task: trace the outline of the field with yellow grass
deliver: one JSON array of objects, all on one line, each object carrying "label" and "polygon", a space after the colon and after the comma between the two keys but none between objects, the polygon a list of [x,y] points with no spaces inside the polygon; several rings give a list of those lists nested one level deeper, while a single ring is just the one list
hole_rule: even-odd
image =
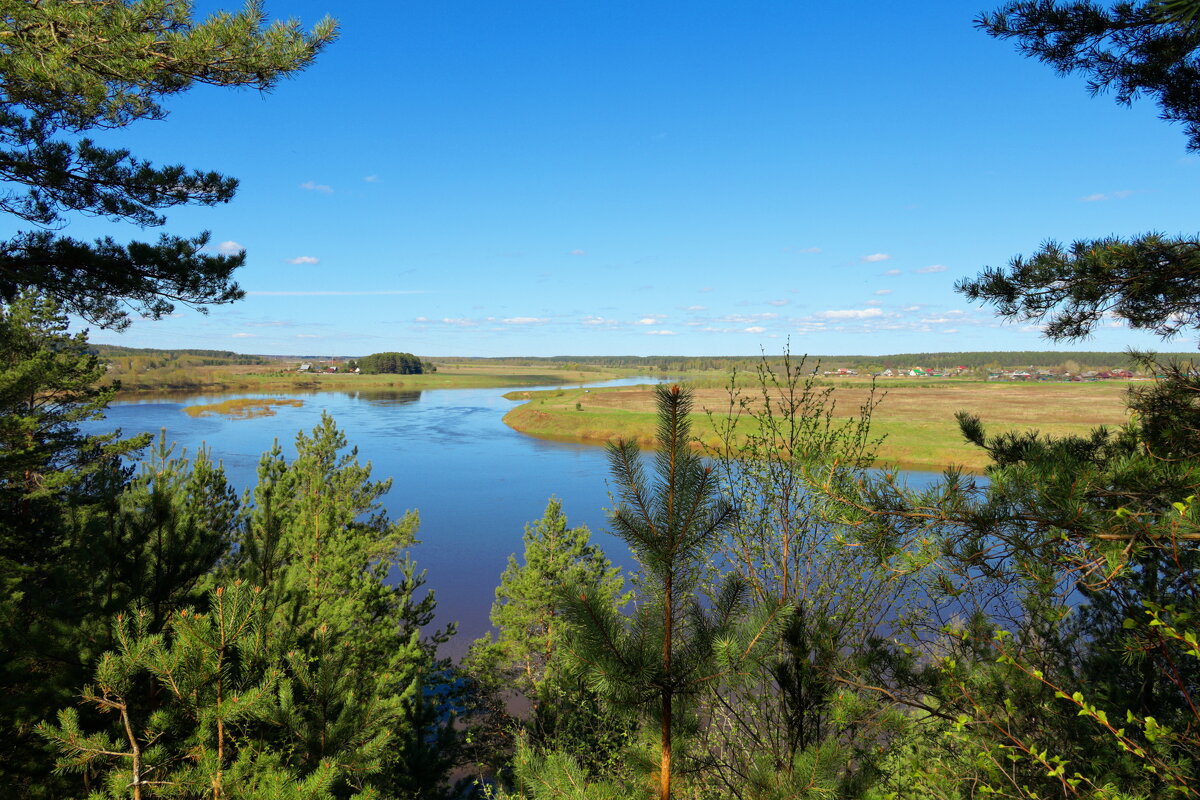
[{"label": "field with yellow grass", "polygon": [[[1121,380],[1086,383],[1018,383],[974,381],[898,382],[891,385],[881,380],[878,391],[885,394],[872,419],[873,435],[886,435],[879,454],[883,461],[913,468],[939,469],[953,463],[978,471],[987,465],[983,452],[963,441],[953,415],[960,409],[981,416],[990,434],[1008,430],[1039,430],[1051,434],[1084,433],[1099,425],[1116,426],[1127,421],[1123,400],[1129,384]],[[505,397],[528,400],[505,415],[504,421],[518,431],[548,438],[601,442],[627,437],[651,445],[655,425],[653,389],[646,387],[612,389],[511,392]],[[706,413],[723,414],[729,409],[729,396],[725,389],[697,388],[693,430],[701,440],[715,443],[715,433]],[[869,393],[868,383],[845,381],[833,389],[837,417],[855,415]]]}]

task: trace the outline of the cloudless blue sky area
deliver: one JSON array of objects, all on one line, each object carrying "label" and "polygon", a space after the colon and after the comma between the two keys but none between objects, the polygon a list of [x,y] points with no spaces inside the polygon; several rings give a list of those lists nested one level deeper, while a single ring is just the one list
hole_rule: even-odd
[{"label": "cloudless blue sky area", "polygon": [[[251,353],[353,355],[396,349],[425,355],[755,354],[783,349],[825,355],[960,350],[1195,348],[1190,338],[1168,343],[1115,326],[1078,345],[1051,345],[1031,326],[1006,323],[952,291],[955,281],[1034,250],[1044,241],[1146,233],[1193,234],[1199,158],[1187,154],[1182,130],[1159,120],[1151,101],[1127,108],[1088,94],[1083,76],[1061,76],[974,28],[973,18],[992,5],[954,2],[882,3],[581,1],[334,3],[324,0],[266,0],[269,14],[314,23],[327,13],[339,18],[343,35],[313,65],[268,94],[200,87],[168,101],[170,117],[97,137],[155,161],[221,171],[242,181],[230,205],[172,211],[166,230],[183,235],[211,230],[213,248],[247,249],[247,264],[236,276],[248,296],[236,304],[136,323],[124,334],[93,330],[91,340],[137,347],[203,347]],[[158,232],[81,219],[65,231],[73,236],[156,237]],[[201,1],[199,14],[234,5]]]}]

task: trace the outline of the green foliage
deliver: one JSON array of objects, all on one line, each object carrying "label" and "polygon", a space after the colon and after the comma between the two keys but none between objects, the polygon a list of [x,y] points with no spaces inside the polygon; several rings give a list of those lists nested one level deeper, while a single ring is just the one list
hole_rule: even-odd
[{"label": "green foliage", "polygon": [[383,352],[365,356],[358,360],[358,366],[363,374],[422,374],[434,371],[434,369],[427,369],[427,364],[411,353],[393,352]]},{"label": "green foliage", "polygon": [[1069,248],[1050,241],[1028,259],[1018,256],[1005,268],[986,268],[977,278],[961,280],[955,288],[972,301],[980,300],[994,305],[999,315],[1023,322],[1045,323],[1044,335],[1055,340],[1077,340],[1086,338],[1105,317],[1121,318],[1130,328],[1150,330],[1166,339],[1184,330],[1200,330],[1200,297],[1197,293],[1195,277],[1200,269],[1200,241],[1188,238],[1168,238],[1156,233],[1125,240],[1114,238],[1075,241]]},{"label": "green foliage", "polygon": [[1107,4],[1073,1],[1026,0],[1006,3],[1000,10],[980,16],[976,24],[994,37],[1015,40],[1020,51],[1053,67],[1060,74],[1081,73],[1087,77],[1090,93],[1112,92],[1119,103],[1129,106],[1135,98],[1148,95],[1156,99],[1163,119],[1183,124],[1190,149],[1200,148],[1200,108],[1196,101],[1196,52],[1200,44],[1195,25],[1197,9],[1195,0],[1156,0]]},{"label": "green foliage", "polygon": [[[59,628],[36,648],[38,656],[75,664],[36,696],[26,688],[24,713],[42,716],[69,703],[69,681],[95,671],[84,697],[98,716],[65,709],[42,733],[61,759],[57,778],[39,783],[46,796],[62,796],[81,781],[123,798],[144,779],[144,796],[279,797],[423,796],[439,790],[458,750],[453,716],[435,696],[453,679],[434,659],[434,648],[450,634],[421,635],[433,616],[433,595],[416,598],[423,579],[404,550],[415,542],[416,515],[390,522],[378,502],[391,483],[374,481],[328,416],[310,435],[298,435],[296,459],[285,461],[278,447],[262,459],[259,483],[241,504],[205,452],[187,462],[162,441],[132,481],[115,480],[97,509],[76,509],[53,586],[73,589],[40,614]],[[5,668],[21,665],[16,652]]]},{"label": "green foliage", "polygon": [[440,679],[433,660],[435,645],[451,636],[453,628],[422,638],[422,630],[433,621],[433,594],[416,597],[425,579],[404,551],[416,541],[417,514],[412,511],[393,523],[381,510],[380,501],[392,482],[370,480],[371,466],[361,464],[330,416],[325,415],[310,435],[297,435],[295,461],[287,462],[278,446],[263,456],[248,518],[240,536],[232,574],[264,588],[271,629],[294,632],[296,652],[289,656],[294,678],[286,686],[290,697],[281,720],[291,732],[292,762],[307,770],[332,757],[340,763],[374,763],[383,744],[375,738],[378,731],[390,729],[382,783],[417,791],[425,779],[437,783],[454,757],[452,721],[434,716],[424,689]]},{"label": "green foliage", "polygon": [[871,391],[855,417],[837,420],[834,389],[818,386],[814,371],[785,353],[780,360],[762,358],[748,390],[735,372],[730,378],[728,408],[711,416],[720,446],[710,448],[724,493],[733,500],[734,517],[708,566],[709,582],[716,585],[728,571],[738,575],[761,601],[787,608],[790,613],[757,659],[712,687],[702,715],[711,720],[705,739],[714,780],[729,788],[749,781],[745,796],[818,796],[823,790],[853,797],[871,774],[875,745],[887,737],[879,718],[888,706],[877,694],[852,692],[848,687],[870,683],[868,666],[875,656],[876,640],[901,608],[907,581],[885,566],[878,548],[858,535],[849,504],[830,503],[831,493],[857,497],[880,440],[870,434],[870,416],[882,397]]},{"label": "green foliage", "polygon": [[142,447],[148,438],[121,441],[118,433],[88,437],[79,433],[78,423],[101,418],[114,389],[96,387],[105,369],[88,350],[86,333],[69,334],[67,317],[51,297],[25,292],[0,308],[0,444],[0,490],[11,513],[36,498],[59,495],[70,486],[76,486],[119,456]]},{"label": "green foliage", "polygon": [[107,556],[85,535],[95,519],[103,515],[128,476],[119,460],[143,447],[149,436],[123,440],[119,431],[97,436],[83,435],[79,424],[100,418],[113,390],[94,386],[105,370],[88,351],[85,334],[68,334],[66,317],[51,298],[26,292],[0,308],[0,603],[6,612],[0,619],[0,718],[0,782],[35,786],[46,778],[40,746],[31,736],[31,727],[49,707],[54,708],[83,677],[77,650],[105,646],[89,643],[86,622],[108,596],[90,594],[99,576],[92,563]]},{"label": "green foliage", "polygon": [[174,615],[165,634],[149,634],[146,614],[118,619],[116,649],[103,655],[96,669],[93,683],[83,690],[82,703],[100,714],[116,716],[119,733],[87,733],[75,708],[60,711],[56,724],[42,723],[38,731],[58,749],[58,771],[85,775],[96,789],[93,798],[147,798],[157,796],[232,798],[332,798],[331,788],[347,769],[330,761],[303,777],[287,769],[256,735],[260,724],[272,716],[278,704],[278,688],[282,675],[276,664],[281,643],[270,636],[260,592],[241,584],[213,591],[207,615],[185,610]]},{"label": "green foliage", "polygon": [[664,800],[671,796],[673,753],[684,729],[693,725],[683,701],[692,698],[719,675],[737,668],[770,634],[780,615],[777,608],[764,604],[750,609],[746,584],[732,576],[722,584],[706,607],[697,597],[703,562],[709,549],[733,519],[732,507],[718,495],[717,477],[691,447],[690,424],[691,396],[679,386],[656,387],[659,425],[655,455],[656,481],[648,481],[637,444],[623,441],[609,446],[610,465],[619,505],[610,515],[614,532],[627,542],[643,569],[638,580],[640,593],[631,619],[598,600],[596,590],[584,584],[567,588],[563,613],[571,625],[571,647],[578,669],[596,691],[613,703],[641,711],[659,727],[658,796]]},{"label": "green foliage", "polygon": [[[511,556],[500,580],[490,619],[499,634],[494,642],[490,635],[474,642],[463,664],[476,686],[476,703],[486,706],[491,696],[495,707],[504,702],[500,697],[514,694],[530,703],[530,711],[522,726],[532,747],[570,751],[592,773],[612,771],[619,763],[629,726],[619,715],[570,673],[565,625],[558,608],[563,585],[584,584],[595,588],[598,603],[617,608],[627,603],[630,595],[622,593],[624,579],[597,547],[589,543],[590,535],[586,526],[570,528],[559,499],[551,498],[541,519],[525,527],[523,561]],[[498,735],[496,716],[478,713],[471,729],[480,736]],[[506,745],[492,742],[494,749],[507,749]],[[495,752],[481,754],[494,758]]]},{"label": "green foliage", "polygon": [[[1078,240],[1067,249],[1051,241],[1029,259],[1015,257],[1007,269],[988,268],[976,278],[961,281],[956,288],[968,297],[994,304],[1001,315],[1020,320],[1047,321],[1046,336],[1055,340],[1085,338],[1107,314],[1120,318],[1132,327],[1150,330],[1165,338],[1183,331],[1200,329],[1200,302],[1196,279],[1200,243],[1193,238],[1171,238],[1153,233],[1129,239]],[[1107,7],[1089,2],[1010,2],[998,11],[983,15],[977,23],[994,37],[1016,40],[1021,51],[1054,67],[1061,73],[1081,72],[1088,76],[1092,94],[1113,90],[1119,103],[1128,104],[1141,94],[1156,97],[1164,119],[1184,123],[1190,149],[1200,148],[1200,105],[1196,100],[1198,86],[1196,8],[1191,0],[1123,2]]]},{"label": "green foliage", "polygon": [[1127,403],[1132,416],[1138,426],[1141,439],[1145,445],[1156,457],[1175,460],[1200,458],[1200,364],[1192,360],[1177,360],[1164,363],[1151,354],[1139,354],[1139,358],[1148,366],[1152,366],[1158,378],[1152,383],[1131,389]]},{"label": "green foliage", "polygon": [[260,3],[250,3],[240,14],[219,13],[202,22],[193,21],[191,3],[150,0],[102,0],[29,2],[6,0],[2,5],[0,71],[6,88],[0,107],[0,126],[5,144],[0,177],[11,186],[0,195],[0,209],[42,229],[17,234],[6,242],[0,260],[0,298],[10,303],[24,287],[34,287],[59,300],[68,310],[100,325],[122,327],[128,324],[127,305],[155,318],[170,312],[177,301],[189,304],[227,303],[243,295],[230,276],[245,256],[206,255],[207,233],[192,238],[164,235],[155,242],[119,244],[109,237],[88,243],[55,234],[77,212],[148,227],[164,225],[163,209],[190,204],[213,205],[231,200],[237,181],[214,172],[190,171],[179,165],[157,167],[123,149],[101,147],[81,134],[165,117],[162,100],[198,84],[266,88],[307,65],[337,35],[334,23],[326,19],[308,34],[295,22],[267,23]]},{"label": "green foliage", "polygon": [[600,779],[590,776],[571,753],[562,751],[540,752],[523,739],[519,739],[514,760],[514,777],[517,793],[510,794],[502,790],[488,792],[485,796],[492,800],[592,800],[625,800],[647,795],[646,789],[618,779]]},{"label": "green foliage", "polygon": [[590,533],[584,525],[570,529],[560,500],[551,498],[541,519],[525,527],[523,563],[511,555],[500,580],[491,614],[491,624],[499,631],[497,641],[482,640],[480,645],[496,649],[506,684],[529,697],[536,698],[543,684],[560,670],[564,632],[558,619],[557,602],[563,586],[579,583],[594,587],[598,601],[618,608],[628,599],[621,594],[623,579],[599,549],[589,543]]},{"label": "green foliage", "polygon": [[[947,596],[974,604],[969,623],[954,625],[958,637],[940,659],[942,702],[960,707],[953,734],[977,763],[979,781],[991,792],[1013,797],[1083,796],[1100,798],[1191,796],[1200,757],[1194,738],[1174,732],[1195,730],[1200,668],[1187,635],[1200,602],[1196,589],[1200,555],[1191,498],[1197,496],[1196,380],[1191,365],[1160,365],[1143,355],[1139,362],[1164,376],[1157,384],[1130,392],[1131,423],[1123,429],[1055,439],[1034,434],[988,437],[978,417],[958,415],[963,435],[992,456],[985,490],[951,475],[939,497],[878,504],[903,516],[908,533],[937,541],[942,554],[935,572]],[[988,269],[957,287],[970,298],[993,303],[1004,317],[1048,322],[1045,335],[1054,340],[1082,338],[1110,314],[1165,338],[1200,329],[1196,240],[1150,234],[1126,241],[1109,238],[1062,247],[1051,242],[1029,259],[1015,258],[1007,269]],[[1196,61],[1196,4],[1191,0],[1140,3],[1014,2],[979,21],[993,36],[1016,39],[1021,49],[1061,71],[1087,73],[1093,92],[1112,90],[1123,104],[1144,93],[1156,97],[1165,118],[1184,123],[1191,149],[1200,146]]]}]

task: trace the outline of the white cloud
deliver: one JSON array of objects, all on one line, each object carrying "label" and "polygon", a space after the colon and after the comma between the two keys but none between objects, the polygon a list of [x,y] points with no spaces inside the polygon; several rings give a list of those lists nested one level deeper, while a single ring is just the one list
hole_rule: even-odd
[{"label": "white cloud", "polygon": [[320,263],[320,259],[312,256],[301,256],[291,259],[287,259],[287,263],[295,265],[314,265]]},{"label": "white cloud", "polygon": [[1104,201],[1112,199],[1122,199],[1135,193],[1131,190],[1121,190],[1108,193],[1096,193],[1080,198],[1081,202],[1095,202]]},{"label": "white cloud", "polygon": [[549,318],[519,317],[503,318],[501,322],[505,324],[515,325],[540,324],[550,322]]},{"label": "white cloud", "polygon": [[707,310],[707,306],[699,305],[692,305],[685,308],[685,310],[692,311],[702,311]]},{"label": "white cloud", "polygon": [[821,312],[815,316],[827,319],[865,319],[879,317],[883,315],[882,309],[876,308],[867,308],[865,309],[857,309],[829,310]]},{"label": "white cloud", "polygon": [[765,313],[752,314],[748,315],[742,314],[734,314],[721,317],[719,321],[742,324],[748,324],[761,321],[776,319],[781,315],[775,312],[763,312]]},{"label": "white cloud", "polygon": [[429,321],[427,317],[423,316],[420,316],[415,318],[416,323],[417,322],[423,323]]},{"label": "white cloud", "polygon": [[569,255],[576,256],[582,256],[586,255],[586,251],[579,249],[574,249],[569,251]]},{"label": "white cloud", "polygon": [[711,292],[713,291],[713,287],[703,287],[698,290],[701,292]]},{"label": "white cloud", "polygon": [[945,329],[940,333],[945,334],[955,334],[959,333],[959,329]]},{"label": "white cloud", "polygon": [[364,182],[373,183],[377,183],[381,181],[380,176],[374,174],[363,177]]},{"label": "white cloud", "polygon": [[898,269],[889,269],[884,274],[888,276],[898,276],[902,274],[902,270]]},{"label": "white cloud", "polygon": [[648,335],[665,335],[667,336],[676,335],[676,332],[669,330],[662,329],[664,330],[654,330],[645,332]]},{"label": "white cloud", "polygon": [[777,306],[784,306],[789,304],[791,300],[783,299],[775,300],[768,301],[768,305]]},{"label": "white cloud", "polygon": [[333,189],[328,185],[322,184],[318,184],[311,180],[300,183],[299,188],[311,191],[316,191],[324,193],[332,193]]},{"label": "white cloud", "polygon": [[891,259],[891,255],[884,253],[876,253],[864,256],[860,259],[864,262],[871,263],[886,261]]},{"label": "white cloud", "polygon": [[878,300],[869,300],[865,302],[865,305],[872,306],[877,306],[882,305],[882,301]]},{"label": "white cloud", "polygon": [[240,332],[232,334],[232,338],[256,338],[254,334],[249,333],[245,332]]},{"label": "white cloud", "polygon": [[241,253],[245,250],[244,246],[232,240],[228,240],[220,243],[217,247],[217,252],[223,255],[236,255]]},{"label": "white cloud", "polygon": [[875,295],[879,296],[890,295],[894,291],[890,289],[882,289],[875,291]]},{"label": "white cloud", "polygon": [[915,312],[920,310],[923,307],[919,305],[911,305],[906,307],[902,310],[906,312]]},{"label": "white cloud", "polygon": [[914,270],[918,274],[928,274],[945,272],[948,268],[946,266],[939,264],[935,264]]},{"label": "white cloud", "polygon": [[478,323],[474,320],[466,318],[447,318],[449,317],[440,319],[440,323],[463,327],[468,327],[477,325]]},{"label": "white cloud", "polygon": [[643,325],[653,325],[657,323],[656,319],[651,317],[647,317],[639,320],[634,324]]},{"label": "white cloud", "polygon": [[247,295],[260,296],[369,296],[425,294],[425,290],[375,290],[353,291],[325,290],[315,291],[248,291]]},{"label": "white cloud", "polygon": [[761,326],[749,326],[744,329],[744,332],[749,333],[761,333],[765,332],[765,328]]}]

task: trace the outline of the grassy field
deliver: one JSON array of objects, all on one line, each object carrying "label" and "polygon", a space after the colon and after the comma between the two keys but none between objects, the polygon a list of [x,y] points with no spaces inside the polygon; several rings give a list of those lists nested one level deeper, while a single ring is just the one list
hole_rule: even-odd
[{"label": "grassy field", "polygon": [[235,392],[350,391],[366,389],[402,389],[406,390],[529,386],[594,382],[630,375],[630,370],[589,368],[581,370],[499,365],[450,364],[438,364],[438,371],[432,374],[416,375],[306,374],[257,365],[230,365],[166,371],[158,375],[153,369],[137,375],[116,375],[123,383],[119,399],[134,397],[144,393],[179,392]]},{"label": "grassy field", "polygon": [[[879,385],[886,395],[873,416],[872,433],[886,435],[880,454],[883,461],[911,468],[939,469],[953,463],[978,471],[987,464],[980,450],[963,442],[953,416],[960,409],[980,415],[991,434],[1007,430],[1037,429],[1050,434],[1083,433],[1099,425],[1118,426],[1126,421],[1123,400],[1128,384],[1122,381],[1087,383],[1010,383],[971,381],[898,381]],[[652,444],[655,421],[652,390],[645,387],[622,388],[585,391],[570,389],[535,392],[512,392],[505,396],[529,401],[509,412],[503,420],[516,430],[548,438],[602,442],[617,438],[633,438],[644,444]],[[728,392],[715,388],[697,388],[693,428],[699,439],[716,441],[705,408],[721,414],[728,406]],[[834,390],[838,416],[855,414],[867,395],[866,382],[845,381]]]}]

